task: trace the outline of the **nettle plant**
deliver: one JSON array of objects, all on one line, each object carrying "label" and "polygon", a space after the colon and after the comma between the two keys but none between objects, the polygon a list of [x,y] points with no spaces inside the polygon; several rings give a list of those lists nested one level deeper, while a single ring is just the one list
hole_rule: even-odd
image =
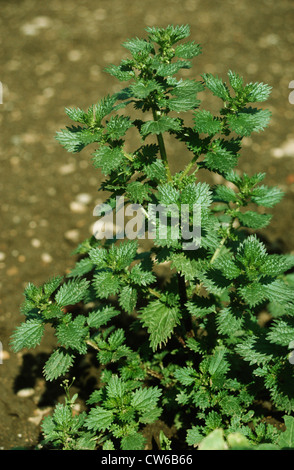
[{"label": "nettle plant", "polygon": [[[172,214],[166,217],[166,237],[157,236],[152,240],[109,239],[97,240],[94,235],[80,244],[75,251],[79,259],[69,274],[55,277],[41,286],[27,285],[21,311],[26,317],[11,337],[14,352],[39,345],[47,323],[56,331],[57,347],[44,365],[44,375],[47,381],[65,380],[66,401],[57,404],[53,415],[43,419],[42,430],[47,447],[66,449],[145,449],[148,424],[164,422],[174,433],[168,437],[160,432],[160,448],[167,449],[200,447],[204,439],[221,428],[223,443],[234,442],[244,447],[262,445],[269,448],[294,447],[289,428],[293,427],[294,395],[293,365],[289,361],[289,344],[294,337],[293,255],[271,253],[256,232],[269,224],[271,216],[264,211],[282,200],[281,189],[262,184],[266,173],[243,174],[236,169],[243,138],[263,130],[270,121],[270,110],[253,107],[252,103],[266,101],[272,88],[262,83],[244,84],[242,77],[229,70],[227,83],[210,73],[204,73],[199,81],[188,78],[177,78],[180,71],[191,67],[191,59],[201,53],[201,47],[193,41],[182,42],[190,35],[189,26],[147,27],[147,39],[129,39],[123,45],[131,55],[106,69],[111,75],[128,84],[112,96],[107,96],[86,111],[79,108],[67,108],[66,113],[76,124],[57,133],[57,139],[67,151],[77,153],[89,144],[97,144],[91,161],[105,176],[100,188],[109,194],[107,203],[114,208],[118,197],[124,197],[126,203],[139,204],[147,214],[149,204],[178,208],[189,207],[189,225],[193,235],[193,206],[201,207],[201,238],[197,240],[197,249],[184,250],[180,222],[178,238],[171,237],[174,224]],[[77,415],[72,409],[78,395],[70,396],[69,377],[77,358],[94,353],[97,363],[97,383],[85,404],[85,410]],[[165,144],[166,135],[179,141],[191,159],[179,172],[172,174]],[[210,92],[221,102],[218,115],[200,108],[199,92]],[[284,432],[267,421],[268,404],[283,425],[283,416],[288,431]],[[209,172],[218,175],[220,183],[211,185],[199,179]],[[272,320],[262,325],[259,313],[266,311]],[[165,279],[161,270],[162,266],[171,268]],[[129,151],[136,140],[139,146]],[[124,115],[131,106],[132,114]]]}]

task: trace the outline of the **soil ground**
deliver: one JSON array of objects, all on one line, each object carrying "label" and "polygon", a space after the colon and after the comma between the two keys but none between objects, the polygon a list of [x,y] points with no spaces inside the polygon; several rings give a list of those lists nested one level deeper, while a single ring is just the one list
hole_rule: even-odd
[{"label": "soil ground", "polygon": [[[0,0],[0,80],[3,86],[3,102],[0,106],[0,124],[1,128],[0,157],[1,226],[0,235],[0,339],[3,350],[0,368],[0,448],[5,450],[16,448],[34,448],[39,442],[41,420],[62,396],[61,388],[45,386],[42,376],[42,367],[55,342],[50,330],[38,348],[15,355],[9,348],[9,337],[22,319],[19,312],[24,286],[29,282],[40,284],[55,274],[62,274],[74,264],[75,258],[70,254],[76,245],[91,233],[93,207],[101,200],[101,193],[97,192],[102,176],[93,169],[88,150],[74,156],[66,152],[54,138],[56,131],[69,124],[63,108],[73,106],[86,108],[104,96],[117,90],[117,82],[102,70],[111,63],[118,63],[126,52],[120,44],[130,37],[142,37],[147,26],[166,26],[170,24],[190,24],[191,39],[202,44],[203,53],[185,75],[200,79],[200,73],[211,72],[224,77],[229,69],[241,74],[246,82],[263,81],[274,88],[266,105],[272,112],[271,124],[266,131],[246,139],[239,168],[248,173],[267,172],[266,184],[280,186],[285,192],[285,198],[272,212],[274,216],[271,224],[264,233],[274,249],[286,252],[294,251],[294,105],[289,102],[289,83],[293,80],[294,6],[292,0],[247,0],[242,2],[235,0],[148,0],[89,0],[41,2],[37,0]],[[169,158],[175,170],[187,157],[176,147],[168,145]]]}]

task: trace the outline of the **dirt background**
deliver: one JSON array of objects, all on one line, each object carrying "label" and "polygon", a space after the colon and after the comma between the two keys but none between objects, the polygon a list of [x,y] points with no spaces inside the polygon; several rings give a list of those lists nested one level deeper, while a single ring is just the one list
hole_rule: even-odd
[{"label": "dirt background", "polygon": [[[77,243],[90,235],[93,218],[92,211],[102,194],[97,192],[101,175],[92,168],[89,150],[75,156],[66,152],[55,140],[55,132],[69,123],[64,111],[65,106],[87,107],[107,94],[117,91],[117,82],[102,70],[111,63],[117,64],[126,53],[120,43],[131,37],[142,37],[147,26],[165,27],[169,24],[190,24],[191,39],[202,44],[203,52],[185,76],[199,78],[202,72],[216,73],[224,78],[229,68],[244,76],[245,82],[260,81],[271,84],[273,91],[266,105],[273,113],[270,126],[266,131],[246,139],[240,162],[241,169],[249,173],[267,172],[266,183],[280,186],[285,192],[284,201],[273,210],[274,217],[265,234],[275,248],[287,252],[294,250],[294,106],[289,103],[289,82],[294,79],[294,2],[290,0],[273,1],[269,0],[180,0],[148,0],[90,0],[78,1],[0,0],[0,80],[3,85],[3,102],[0,106],[0,183],[1,205],[0,255],[0,339],[3,349],[0,367],[0,448],[5,450],[18,447],[33,448],[38,444],[41,418],[51,411],[55,401],[61,397],[63,390],[45,387],[41,372],[43,364],[55,343],[51,331],[36,350],[14,355],[9,348],[9,339],[14,329],[21,321],[19,306],[23,300],[23,290],[28,281],[39,284],[56,274],[62,274],[73,265],[75,260],[71,253]],[[177,147],[169,145],[169,157],[175,166],[184,162],[185,156],[177,153]]]}]

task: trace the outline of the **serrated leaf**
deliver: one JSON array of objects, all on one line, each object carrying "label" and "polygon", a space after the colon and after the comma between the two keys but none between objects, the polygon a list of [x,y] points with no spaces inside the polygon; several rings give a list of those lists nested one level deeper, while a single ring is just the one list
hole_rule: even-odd
[{"label": "serrated leaf", "polygon": [[44,375],[46,380],[50,381],[54,380],[63,375],[68,371],[73,364],[74,358],[73,354],[66,351],[62,349],[58,349],[52,353],[49,358],[46,362],[44,368]]},{"label": "serrated leaf", "polygon": [[124,136],[128,129],[132,126],[132,122],[129,117],[120,116],[118,115],[114,115],[116,116],[111,116],[110,120],[107,123],[106,128],[107,136],[112,140],[117,140]]},{"label": "serrated leaf", "polygon": [[130,279],[133,284],[140,286],[146,286],[155,282],[156,278],[152,272],[146,271],[143,270],[141,263],[140,264],[136,264],[132,269],[130,273]]},{"label": "serrated leaf", "polygon": [[85,279],[72,279],[63,284],[58,291],[55,296],[55,300],[58,305],[62,306],[73,305],[78,303],[85,298],[90,282]]},{"label": "serrated leaf", "polygon": [[102,131],[100,130],[92,131],[88,128],[72,126],[62,130],[56,133],[56,140],[69,152],[75,153],[79,152],[87,145],[96,142],[100,142],[102,135]]},{"label": "serrated leaf", "polygon": [[94,263],[88,258],[84,258],[80,260],[79,260],[67,275],[67,277],[75,277],[82,276],[85,274],[89,273],[94,267]]},{"label": "serrated leaf", "polygon": [[144,413],[149,410],[157,406],[157,402],[162,394],[161,390],[156,386],[154,387],[147,387],[138,389],[133,392],[132,397],[131,403],[134,408],[139,411]]},{"label": "serrated leaf", "polygon": [[100,168],[103,174],[107,175],[119,167],[124,158],[124,155],[120,147],[116,147],[112,148],[108,146],[104,145],[99,148],[93,155],[93,163],[95,167]]},{"label": "serrated leaf", "polygon": [[143,39],[136,37],[137,38],[133,38],[129,39],[122,44],[125,48],[129,50],[133,55],[136,54],[145,52],[149,53],[153,51],[154,49],[152,44],[144,39]]},{"label": "serrated leaf", "polygon": [[195,130],[199,133],[205,133],[211,135],[213,135],[221,131],[222,126],[220,121],[211,114],[210,111],[202,110],[200,111],[195,112],[194,117]]},{"label": "serrated leaf", "polygon": [[44,331],[44,325],[41,321],[36,319],[28,320],[17,327],[12,336],[11,345],[14,352],[17,352],[24,348],[33,348],[40,344]]},{"label": "serrated leaf", "polygon": [[109,306],[104,306],[106,307],[101,307],[100,309],[90,312],[88,317],[87,322],[90,328],[100,328],[100,327],[105,325],[114,317],[120,314],[120,312],[113,307]]},{"label": "serrated leaf", "polygon": [[201,54],[201,46],[193,41],[192,41],[176,46],[175,51],[175,55],[178,57],[185,59],[191,59],[196,56],[200,54]]},{"label": "serrated leaf", "polygon": [[228,124],[231,130],[237,134],[241,136],[249,136],[253,132],[258,132],[263,130],[269,124],[271,113],[269,110],[265,110],[249,108],[245,108],[243,111],[236,114],[232,114],[227,116]]},{"label": "serrated leaf", "polygon": [[248,211],[244,213],[239,212],[237,216],[243,226],[255,229],[260,229],[266,227],[269,223],[273,215],[269,214],[260,214],[256,212],[252,211]]},{"label": "serrated leaf", "polygon": [[140,81],[139,81],[135,83],[130,86],[130,89],[134,97],[138,99],[146,99],[151,93],[156,92],[154,91],[161,92],[162,90],[162,86],[155,80],[150,80],[146,82]]},{"label": "serrated leaf", "polygon": [[131,314],[135,308],[137,303],[137,291],[133,288],[130,286],[127,286],[123,287],[119,295],[119,303],[122,308],[128,313]]},{"label": "serrated leaf", "polygon": [[62,281],[62,276],[56,276],[46,282],[45,283],[43,287],[44,288],[44,292],[47,296],[51,296],[56,289],[58,288]]},{"label": "serrated leaf", "polygon": [[179,322],[181,317],[181,313],[178,307],[169,307],[159,300],[155,300],[157,301],[150,302],[146,307],[141,310],[140,320],[145,328],[146,326],[150,337],[150,344],[154,352],[162,343],[166,343],[168,339],[171,335],[174,329]]},{"label": "serrated leaf", "polygon": [[294,339],[294,323],[292,318],[287,320],[283,320],[281,319],[275,320],[271,326],[270,331],[267,335],[267,339],[271,342],[283,346],[289,346]]},{"label": "serrated leaf", "polygon": [[162,116],[156,121],[147,121],[142,125],[141,129],[141,133],[143,136],[147,136],[149,134],[158,134],[156,135],[163,133],[167,131],[178,131],[181,129],[181,125],[179,121],[175,118],[174,118],[167,116]]},{"label": "serrated leaf", "polygon": [[214,95],[220,98],[224,101],[226,101],[230,99],[230,95],[227,87],[225,83],[223,83],[222,79],[217,76],[214,76],[210,73],[206,73],[202,75],[206,86],[211,90]]},{"label": "serrated leaf", "polygon": [[244,88],[244,90],[246,93],[246,98],[248,102],[262,102],[267,100],[271,92],[272,88],[272,87],[266,84],[255,82],[256,83],[251,83],[247,84]]},{"label": "serrated leaf", "polygon": [[126,194],[131,200],[134,204],[135,203],[143,204],[144,201],[146,201],[150,200],[150,194],[152,190],[151,186],[147,184],[142,184],[142,183],[138,181],[134,181],[134,182],[129,183],[127,187]]},{"label": "serrated leaf", "polygon": [[92,284],[99,299],[107,298],[111,295],[114,295],[118,293],[121,285],[121,282],[119,277],[115,275],[110,271],[101,271],[93,276]]},{"label": "serrated leaf", "polygon": [[121,443],[121,449],[124,450],[144,450],[145,445],[146,443],[146,439],[141,433],[137,432],[138,433],[131,434],[122,438]]},{"label": "serrated leaf", "polygon": [[105,431],[105,430],[110,428],[113,421],[113,413],[111,410],[107,410],[99,406],[98,407],[92,408],[88,414],[85,424],[87,428],[88,429],[98,431]]},{"label": "serrated leaf", "polygon": [[244,321],[244,317],[242,313],[234,311],[229,307],[227,308],[223,308],[217,315],[216,319],[217,329],[219,333],[229,336],[233,336],[234,334],[239,332],[242,328],[243,323]]},{"label": "serrated leaf", "polygon": [[272,207],[276,204],[280,202],[284,195],[284,193],[280,188],[276,187],[271,187],[271,188],[264,185],[258,187],[253,189],[251,193],[251,197],[252,201],[259,205],[266,207]]},{"label": "serrated leaf", "polygon": [[87,346],[85,340],[88,334],[89,330],[88,326],[84,326],[85,320],[85,316],[80,315],[68,323],[62,323],[57,326],[56,330],[56,334],[59,342],[63,347],[67,348],[74,349],[84,355],[87,350]]},{"label": "serrated leaf", "polygon": [[182,368],[176,369],[175,374],[174,372],[175,377],[182,385],[187,386],[191,385],[196,382],[196,376],[197,374],[195,370],[191,367],[184,367]]}]

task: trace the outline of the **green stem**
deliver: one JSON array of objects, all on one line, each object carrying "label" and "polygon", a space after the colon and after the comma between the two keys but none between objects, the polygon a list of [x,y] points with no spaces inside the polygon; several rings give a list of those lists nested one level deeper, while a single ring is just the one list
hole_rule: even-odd
[{"label": "green stem", "polygon": [[[181,175],[180,180],[181,182],[186,175],[187,175],[194,165],[195,163],[196,165],[196,160],[198,159],[198,155],[194,157],[189,163],[186,167],[182,174]],[[197,167],[196,170],[193,171],[197,171]]]},{"label": "green stem", "polygon": [[[160,151],[161,158],[163,162],[166,169],[168,181],[172,182],[172,177],[168,163],[166,151],[162,133],[158,134],[157,135],[157,139]],[[154,121],[158,121],[162,113],[158,110],[152,109]]]}]

